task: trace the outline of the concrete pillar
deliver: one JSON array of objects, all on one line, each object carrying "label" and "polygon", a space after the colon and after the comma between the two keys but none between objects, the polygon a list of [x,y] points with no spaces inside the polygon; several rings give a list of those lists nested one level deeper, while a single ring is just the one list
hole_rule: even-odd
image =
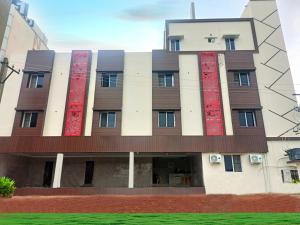
[{"label": "concrete pillar", "polygon": [[130,152],[129,155],[129,177],[128,188],[134,188],[134,152]]},{"label": "concrete pillar", "polygon": [[61,183],[61,179],[63,163],[63,157],[64,155],[60,153],[57,154],[55,169],[53,184],[53,188],[60,188]]}]

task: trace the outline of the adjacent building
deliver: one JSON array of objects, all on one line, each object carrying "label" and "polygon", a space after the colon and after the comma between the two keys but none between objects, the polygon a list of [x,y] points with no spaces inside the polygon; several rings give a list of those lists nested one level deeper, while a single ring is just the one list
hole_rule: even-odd
[{"label": "adjacent building", "polygon": [[3,97],[0,109],[0,143],[0,174],[14,178],[19,187],[52,187],[61,190],[78,190],[102,193],[170,193],[244,194],[257,193],[299,193],[300,139],[298,134],[299,122],[299,113],[280,22],[275,0],[250,0],[241,18],[166,20],[164,49],[136,53],[119,50],[100,50],[95,53],[88,50],[75,50],[70,53],[57,53],[52,50],[28,51],[22,79],[15,81]]},{"label": "adjacent building", "polygon": [[[48,49],[47,44],[48,40],[44,34],[35,22],[34,20],[28,18],[28,13],[29,5],[23,1],[17,0],[2,0],[0,3],[0,63],[0,81],[3,81],[10,72],[3,63],[3,62],[7,63],[11,66],[14,66],[16,70],[24,68],[27,52],[29,50],[44,50]],[[10,90],[12,88],[19,88],[19,86],[13,87],[10,85],[20,84],[21,76],[19,76],[19,79],[8,82],[6,89]],[[0,82],[0,101],[1,101],[4,90],[4,83]],[[18,97],[18,93],[16,93],[16,98]]]}]

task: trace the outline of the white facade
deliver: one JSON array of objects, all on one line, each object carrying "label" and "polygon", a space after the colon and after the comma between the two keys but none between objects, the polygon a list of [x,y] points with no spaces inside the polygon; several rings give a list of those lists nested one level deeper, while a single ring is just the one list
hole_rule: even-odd
[{"label": "white facade", "polygon": [[[226,20],[195,20],[180,22],[169,21],[168,38],[180,38],[179,65],[179,72],[180,110],[181,120],[181,135],[203,138],[205,134],[205,127],[203,99],[201,87],[201,70],[198,55],[199,51],[218,51],[218,68],[225,133],[228,139],[234,136],[234,119],[230,102],[228,71],[225,60],[226,50],[225,37],[235,37],[236,51],[253,51],[258,86],[258,90],[268,148],[268,152],[261,154],[264,160],[259,164],[251,164],[249,158],[250,153],[242,153],[238,147],[226,153],[221,153],[221,163],[211,164],[208,157],[219,149],[211,149],[212,153],[206,152],[202,154],[202,172],[204,186],[207,194],[239,194],[270,193],[300,193],[300,183],[283,182],[282,172],[290,170],[300,170],[300,162],[290,163],[285,151],[300,146],[299,134],[293,132],[299,128],[300,118],[300,113],[295,110],[297,104],[290,70],[275,0],[259,1],[250,1],[243,14],[244,18],[254,18],[255,36],[251,20],[244,19]],[[121,136],[144,136],[149,137],[153,135],[153,111],[152,102],[153,56],[151,52],[143,52],[139,53],[125,52],[124,59],[122,104]],[[53,70],[43,131],[43,136],[62,136],[70,72],[71,53],[55,53]],[[0,105],[0,136],[11,136],[22,78],[21,76],[13,76],[7,81],[3,94],[3,98]],[[18,68],[23,68],[25,63],[27,47],[19,43],[30,41],[29,46],[34,46],[34,32],[23,25],[23,19],[16,14],[10,34],[13,41],[7,45],[7,56]],[[93,53],[92,57],[86,113],[84,136],[92,136],[94,98],[96,85],[98,54]],[[242,171],[236,172],[225,172],[224,155],[240,155]],[[133,189],[136,175],[134,170],[139,164],[134,161],[135,152],[130,152],[128,187]],[[60,186],[61,165],[58,165],[58,174],[55,181],[55,188]],[[27,40],[17,41],[17,33],[20,29],[25,29],[22,38]],[[215,38],[215,42],[209,43],[207,39],[211,37]],[[261,152],[260,149],[253,149],[252,153]],[[63,163],[63,156],[59,155],[61,164]],[[219,146],[212,143],[212,147]],[[149,161],[147,166],[152,165]]]},{"label": "white facade", "polygon": [[42,41],[38,42],[40,43],[38,46],[36,41],[39,37],[35,32],[28,24],[22,16],[16,9],[14,5],[12,5],[11,8],[4,39],[2,44],[1,53],[1,57],[7,57],[10,65],[14,65],[16,70],[20,69],[21,73],[12,75],[5,83],[3,90],[1,102],[0,107],[0,114],[2,115],[0,119],[0,136],[10,136],[12,131],[13,123],[15,115],[15,107],[16,107],[19,95],[19,92],[22,80],[22,69],[24,68],[28,50],[48,50],[47,44]]}]

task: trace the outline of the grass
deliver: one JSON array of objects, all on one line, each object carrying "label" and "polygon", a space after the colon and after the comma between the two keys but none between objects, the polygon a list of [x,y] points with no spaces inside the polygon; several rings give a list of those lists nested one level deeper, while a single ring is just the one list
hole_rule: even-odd
[{"label": "grass", "polygon": [[59,213],[55,214],[45,213],[14,213],[10,214],[0,214],[0,224],[3,225],[20,224],[25,225],[29,224],[36,225],[69,225],[78,224],[83,225],[94,224],[117,225],[125,224],[132,225],[156,225],[160,224],[169,225],[195,225],[200,224],[209,225],[213,224],[220,225],[226,224],[233,225],[288,225],[300,224],[300,213],[255,213],[211,214],[198,214],[194,213],[186,214],[95,214],[97,213],[83,214],[80,213],[76,214],[69,214]]}]

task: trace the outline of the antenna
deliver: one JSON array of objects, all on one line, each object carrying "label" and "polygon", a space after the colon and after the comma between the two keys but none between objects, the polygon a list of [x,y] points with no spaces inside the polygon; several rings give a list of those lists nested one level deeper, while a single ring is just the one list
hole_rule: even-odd
[{"label": "antenna", "polygon": [[195,10],[195,3],[193,2],[191,2],[191,19],[196,19]]}]

